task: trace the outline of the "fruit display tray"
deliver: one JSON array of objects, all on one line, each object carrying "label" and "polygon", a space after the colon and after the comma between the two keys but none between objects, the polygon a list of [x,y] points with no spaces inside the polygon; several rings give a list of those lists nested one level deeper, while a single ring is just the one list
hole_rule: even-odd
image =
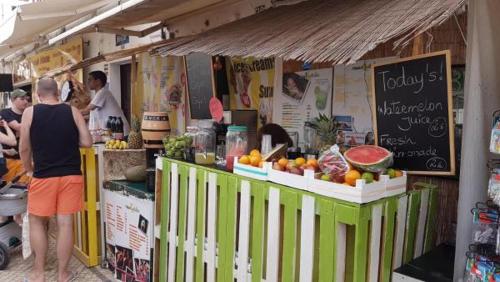
[{"label": "fruit display tray", "polygon": [[272,165],[269,169],[269,181],[279,184],[307,191],[309,191],[308,186],[309,180],[312,176],[314,179],[314,171],[310,170],[304,170],[304,176],[274,169],[273,170]]},{"label": "fruit display tray", "polygon": [[406,171],[403,171],[403,176],[397,177],[391,179],[388,175],[382,175],[379,177],[385,179],[385,185],[386,191],[384,197],[389,197],[401,194],[406,192],[407,184],[407,175]]},{"label": "fruit display tray", "polygon": [[381,175],[378,181],[367,184],[364,179],[360,179],[356,180],[356,186],[351,186],[343,184],[316,179],[312,170],[304,170],[304,175],[293,174],[286,171],[277,170],[272,168],[272,163],[266,162],[262,168],[255,167],[238,163],[238,159],[235,159],[233,173],[255,179],[268,181],[321,195],[346,201],[361,204],[367,203],[406,192],[407,173],[403,171],[403,176],[390,179],[388,175]]},{"label": "fruit display tray", "polygon": [[308,191],[321,195],[347,201],[361,204],[371,202],[385,197],[385,182],[383,179],[367,184],[364,179],[356,179],[356,186],[351,186],[339,183],[332,182],[311,178],[308,181]]},{"label": "fruit display tray", "polygon": [[235,158],[233,168],[233,173],[243,176],[259,180],[263,180],[265,181],[269,180],[269,172],[272,165],[272,163],[270,162],[264,162],[263,166],[262,168],[249,165],[242,164],[238,162],[238,158],[236,156]]}]

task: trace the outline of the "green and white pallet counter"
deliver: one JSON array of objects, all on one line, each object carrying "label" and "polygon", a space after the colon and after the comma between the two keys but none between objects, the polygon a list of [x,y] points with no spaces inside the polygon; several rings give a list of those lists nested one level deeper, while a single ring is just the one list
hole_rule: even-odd
[{"label": "green and white pallet counter", "polygon": [[392,270],[434,247],[437,204],[437,190],[433,185],[418,183],[414,191],[361,205],[322,196],[265,181],[256,180],[218,170],[165,158],[157,161],[158,168],[163,170],[160,254],[160,281],[287,281],[390,281]]}]

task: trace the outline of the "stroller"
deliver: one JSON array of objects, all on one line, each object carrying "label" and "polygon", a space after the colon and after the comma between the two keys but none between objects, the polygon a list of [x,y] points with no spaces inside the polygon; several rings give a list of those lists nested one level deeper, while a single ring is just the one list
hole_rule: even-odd
[{"label": "stroller", "polygon": [[27,207],[27,186],[24,185],[14,184],[25,174],[23,173],[17,176],[9,183],[3,183],[0,189],[0,216],[11,217],[5,222],[0,224],[0,270],[4,269],[8,266],[9,262],[10,251],[22,244],[22,228],[11,218],[14,216],[25,212]]}]

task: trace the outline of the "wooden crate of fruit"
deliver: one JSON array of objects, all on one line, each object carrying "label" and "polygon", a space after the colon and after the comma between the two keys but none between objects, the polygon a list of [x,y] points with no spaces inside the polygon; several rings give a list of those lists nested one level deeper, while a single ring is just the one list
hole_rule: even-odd
[{"label": "wooden crate of fruit", "polygon": [[233,171],[235,174],[255,179],[259,180],[263,180],[265,181],[269,180],[269,169],[271,168],[272,164],[271,162],[262,162],[255,166],[251,164],[244,164],[239,162],[239,158],[235,156]]},{"label": "wooden crate of fruit", "polygon": [[389,197],[401,194],[406,192],[407,188],[407,173],[404,171],[392,169],[389,169],[386,176],[384,174],[386,191],[385,193],[385,197]]},{"label": "wooden crate of fruit", "polygon": [[339,183],[313,178],[308,179],[308,191],[321,195],[338,199],[361,204],[371,202],[385,197],[385,179],[381,179],[369,183],[364,179],[356,179],[354,186],[344,183]]},{"label": "wooden crate of fruit", "polygon": [[244,155],[239,157],[234,157],[233,173],[255,179],[267,181],[270,167],[271,167],[272,163],[263,161],[263,157],[258,149],[254,149],[248,155]]},{"label": "wooden crate of fruit", "polygon": [[307,161],[303,158],[298,158],[294,160],[289,160],[282,158],[276,162],[275,161],[269,171],[269,180],[275,183],[292,187],[299,189],[308,191],[308,179],[305,175],[312,175],[314,178],[314,169],[312,166],[308,166]]}]

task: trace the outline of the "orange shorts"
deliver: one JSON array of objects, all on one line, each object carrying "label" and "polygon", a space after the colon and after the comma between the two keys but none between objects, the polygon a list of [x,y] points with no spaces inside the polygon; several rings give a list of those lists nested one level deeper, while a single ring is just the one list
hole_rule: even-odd
[{"label": "orange shorts", "polygon": [[70,175],[70,176],[43,178],[32,178],[28,191],[28,213],[39,216],[52,216],[56,214],[61,215],[67,215],[75,213],[82,210],[83,206],[83,177],[80,175]]}]

